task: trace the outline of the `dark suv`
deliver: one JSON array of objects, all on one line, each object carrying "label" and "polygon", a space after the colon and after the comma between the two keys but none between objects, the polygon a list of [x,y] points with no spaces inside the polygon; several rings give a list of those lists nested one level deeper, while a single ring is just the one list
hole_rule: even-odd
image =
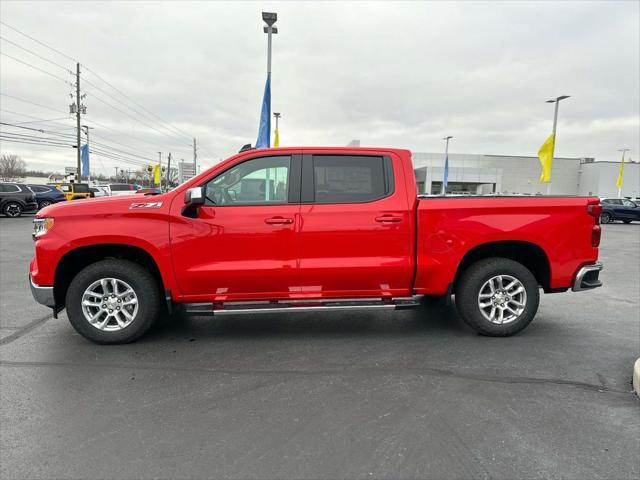
[{"label": "dark suv", "polygon": [[622,198],[608,198],[600,200],[603,210],[601,216],[601,223],[609,223],[616,220],[620,220],[627,224],[633,221],[640,221],[640,207],[634,202],[630,200]]},{"label": "dark suv", "polygon": [[9,217],[18,217],[23,213],[36,211],[38,207],[34,193],[25,185],[14,183],[0,183],[0,212]]}]

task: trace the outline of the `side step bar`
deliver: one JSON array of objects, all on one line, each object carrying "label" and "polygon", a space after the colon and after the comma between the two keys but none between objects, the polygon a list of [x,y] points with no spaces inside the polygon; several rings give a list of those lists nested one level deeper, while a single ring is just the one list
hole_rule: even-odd
[{"label": "side step bar", "polygon": [[381,310],[394,310],[415,308],[420,306],[420,297],[401,297],[403,298],[381,299],[314,300],[259,301],[253,302],[200,303],[185,304],[186,313],[198,316],[216,316],[267,313],[300,312],[311,312]]}]

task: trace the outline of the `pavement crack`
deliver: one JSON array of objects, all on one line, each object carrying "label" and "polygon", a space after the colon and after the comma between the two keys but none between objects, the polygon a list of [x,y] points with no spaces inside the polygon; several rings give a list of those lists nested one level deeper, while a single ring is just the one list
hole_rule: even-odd
[{"label": "pavement crack", "polygon": [[15,332],[1,339],[0,340],[0,346],[3,346],[12,342],[20,338],[33,330],[43,324],[49,319],[53,318],[53,314],[49,314],[43,317],[32,321],[26,325]]},{"label": "pavement crack", "polygon": [[337,366],[333,368],[309,369],[224,369],[201,367],[160,366],[150,365],[137,365],[133,367],[129,364],[105,363],[43,362],[15,361],[1,360],[0,367],[55,367],[121,369],[128,370],[197,373],[203,373],[238,376],[245,375],[311,376],[316,375],[347,375],[351,374],[386,375],[399,373],[430,376],[447,377],[492,383],[568,386],[601,393],[630,394],[634,392],[606,387],[601,384],[590,383],[564,379],[550,378],[488,375],[477,373],[466,373],[443,369],[431,368],[379,367],[348,367]]}]

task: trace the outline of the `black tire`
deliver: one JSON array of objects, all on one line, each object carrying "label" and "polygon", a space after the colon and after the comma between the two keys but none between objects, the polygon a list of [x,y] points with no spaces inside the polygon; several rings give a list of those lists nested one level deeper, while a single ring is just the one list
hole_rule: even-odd
[{"label": "black tire", "polygon": [[53,204],[53,202],[49,200],[44,200],[39,203],[39,209],[42,209]]},{"label": "black tire", "polygon": [[623,223],[626,224],[630,224],[632,220],[623,220]]},{"label": "black tire", "polygon": [[603,212],[600,217],[600,223],[604,224],[611,223],[613,220],[611,214],[608,212]]},{"label": "black tire", "polygon": [[[482,335],[491,336],[510,336],[524,329],[533,319],[537,311],[539,303],[539,288],[538,283],[531,271],[518,262],[504,258],[494,257],[478,261],[465,270],[456,284],[455,293],[456,307],[463,320],[473,329]],[[497,275],[508,275],[518,280],[522,285],[526,294],[526,302],[523,310],[515,319],[503,324],[493,323],[484,316],[479,305],[479,295],[486,282]]]},{"label": "black tire", "polygon": [[[66,295],[66,303],[67,313],[70,323],[79,334],[94,342],[102,344],[123,344],[133,342],[146,333],[156,320],[161,309],[162,298],[160,294],[160,287],[155,279],[148,270],[133,262],[125,260],[108,259],[92,264],[80,271],[71,282]],[[100,330],[89,322],[83,311],[82,300],[85,290],[93,283],[103,278],[114,278],[127,283],[133,289],[138,300],[138,310],[130,324],[117,331],[108,331]]]},{"label": "black tire", "polygon": [[13,201],[9,201],[3,206],[2,211],[5,216],[13,218],[17,218],[21,216],[24,210],[23,206],[19,202]]}]

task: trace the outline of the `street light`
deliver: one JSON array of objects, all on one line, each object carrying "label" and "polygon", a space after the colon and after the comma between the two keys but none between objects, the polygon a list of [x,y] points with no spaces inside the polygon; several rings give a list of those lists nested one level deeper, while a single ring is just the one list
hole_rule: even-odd
[{"label": "street light", "polygon": [[441,194],[444,195],[446,194],[446,188],[448,181],[448,150],[449,140],[453,138],[453,136],[447,136],[442,139],[446,141],[445,154],[445,158],[443,178],[442,189]]},{"label": "street light", "polygon": [[[555,156],[555,144],[558,114],[559,104],[560,101],[571,97],[567,95],[563,95],[553,99],[548,100],[544,103],[555,103],[554,117],[552,135],[553,133],[554,158]],[[546,194],[549,195],[551,191],[551,183],[550,180],[547,184],[547,190]]]}]

